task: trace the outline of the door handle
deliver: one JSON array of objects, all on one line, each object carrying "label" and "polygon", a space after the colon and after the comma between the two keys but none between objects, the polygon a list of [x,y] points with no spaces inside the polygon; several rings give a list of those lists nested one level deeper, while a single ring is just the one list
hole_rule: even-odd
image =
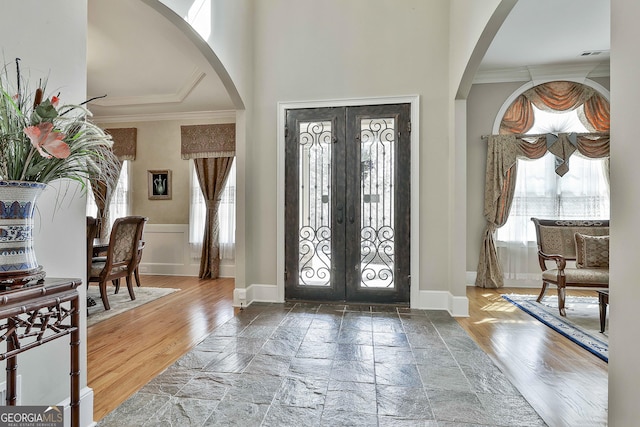
[{"label": "door handle", "polygon": [[351,204],[348,209],[348,218],[350,223],[353,224],[355,219],[354,211],[354,207],[353,204]]},{"label": "door handle", "polygon": [[337,211],[337,222],[338,224],[342,224],[343,222],[343,207],[342,203],[338,203],[336,207]]}]

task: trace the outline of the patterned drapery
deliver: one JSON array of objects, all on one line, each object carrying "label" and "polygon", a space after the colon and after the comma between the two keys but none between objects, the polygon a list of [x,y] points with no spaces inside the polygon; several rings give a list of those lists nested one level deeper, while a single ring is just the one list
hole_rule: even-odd
[{"label": "patterned drapery", "polygon": [[105,132],[112,136],[113,144],[113,152],[121,162],[125,160],[135,160],[137,144],[137,128],[114,128],[112,129],[105,129]]},{"label": "patterned drapery", "polygon": [[198,125],[181,126],[181,156],[183,159],[230,157],[235,157],[235,122],[228,124],[220,124]]},{"label": "patterned drapery", "polygon": [[113,142],[112,151],[119,161],[119,168],[113,171],[113,175],[109,177],[109,182],[102,180],[92,180],[90,183],[97,209],[97,217],[100,224],[99,237],[105,238],[110,234],[109,212],[109,208],[114,191],[116,187],[124,160],[135,160],[137,143],[137,128],[111,128],[104,131],[111,136]]},{"label": "patterned drapery", "polygon": [[235,123],[215,124],[181,126],[181,159],[194,159],[198,181],[207,205],[203,243],[199,277],[215,279],[219,276],[219,229],[218,208],[221,195],[235,155]]},{"label": "patterned drapery", "polygon": [[[556,171],[561,177],[568,169],[568,159],[576,150],[585,156],[591,158],[608,158],[610,141],[608,133],[610,120],[608,101],[590,87],[578,83],[563,81],[557,81],[538,85],[526,91],[512,102],[503,117],[498,135],[489,136],[486,167],[484,213],[486,222],[477,270],[476,287],[497,288],[504,286],[503,274],[499,264],[494,238],[496,229],[502,227],[507,221],[515,188],[517,157],[533,159],[541,158],[548,150],[556,156]],[[583,112],[579,117],[582,122],[591,132],[586,134],[566,133],[538,135],[528,135],[524,134],[534,125],[534,116],[533,105],[542,110],[549,111],[563,111],[572,110],[584,105]]]},{"label": "patterned drapery", "polygon": [[198,158],[194,159],[196,172],[202,193],[205,199],[207,208],[206,212],[204,236],[202,246],[202,253],[200,266],[199,277],[205,279],[214,279],[219,277],[219,267],[220,263],[219,248],[219,226],[218,209],[220,202],[220,196],[224,190],[225,184],[231,168],[233,157],[218,157],[216,158]]}]

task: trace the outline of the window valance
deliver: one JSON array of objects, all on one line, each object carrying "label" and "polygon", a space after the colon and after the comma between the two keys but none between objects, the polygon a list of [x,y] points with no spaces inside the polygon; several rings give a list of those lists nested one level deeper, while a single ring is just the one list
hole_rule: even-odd
[{"label": "window valance", "polygon": [[206,158],[229,157],[235,156],[235,123],[219,124],[181,126],[181,155],[182,159]]},{"label": "window valance", "polygon": [[505,171],[515,165],[517,157],[522,157],[530,159],[538,159],[545,155],[548,150],[556,157],[556,173],[562,177],[568,170],[568,159],[576,151],[589,158],[605,158],[609,156],[610,146],[610,137],[608,132],[601,133],[554,133],[536,135],[530,134],[514,134],[492,135],[488,136],[490,148],[490,152],[501,151],[502,167]]},{"label": "window valance", "polygon": [[137,128],[115,128],[113,129],[105,129],[105,132],[112,136],[113,144],[113,151],[114,153],[120,161],[129,160],[135,160],[136,155],[137,135]]},{"label": "window valance", "polygon": [[608,133],[560,133],[558,134],[525,135],[510,134],[506,135],[489,135],[489,142],[485,183],[485,215],[494,210],[496,202],[504,192],[504,181],[516,164],[518,157],[533,159],[542,158],[549,150],[556,158],[556,173],[562,177],[569,169],[568,162],[569,158],[576,150],[586,157],[593,158],[605,158],[609,156],[610,146],[610,137]]},{"label": "window valance", "polygon": [[538,85],[526,91],[517,98],[513,102],[504,114],[500,127],[500,134],[515,133],[524,133],[532,127],[534,120],[533,106],[544,111],[567,111],[574,110],[583,105],[578,115],[581,121],[590,132],[604,132],[609,131],[610,121],[609,102],[601,95],[593,89],[585,85],[578,83],[566,81],[555,81]]}]

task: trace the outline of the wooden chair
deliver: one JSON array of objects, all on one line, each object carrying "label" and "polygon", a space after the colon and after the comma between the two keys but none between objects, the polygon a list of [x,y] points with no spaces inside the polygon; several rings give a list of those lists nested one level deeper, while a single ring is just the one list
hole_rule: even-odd
[{"label": "wooden chair", "polygon": [[139,243],[142,237],[144,226],[149,218],[140,216],[126,216],[118,219],[114,222],[110,236],[106,259],[92,259],[89,281],[99,283],[101,297],[105,310],[110,310],[106,287],[108,282],[113,282],[116,286],[116,292],[119,290],[119,279],[125,277],[131,301],[136,299],[132,283],[132,276],[138,261]]},{"label": "wooden chair", "polygon": [[[86,284],[88,288],[92,264],[93,252],[93,245],[94,239],[98,236],[100,228],[100,223],[99,219],[87,215],[86,220],[86,245],[87,255],[86,278]],[[87,295],[87,307],[95,306],[96,304],[95,300]]]},{"label": "wooden chair", "polygon": [[136,283],[136,284],[139,288],[141,285],[139,274],[139,265],[141,261],[142,257],[143,250],[145,246],[145,241],[142,239],[139,243],[138,249],[137,258],[134,270],[134,275]]},{"label": "wooden chair", "polygon": [[[142,253],[145,246],[145,241],[141,239],[138,246],[137,257],[134,269],[133,274],[137,287],[141,287],[141,283],[139,275],[139,265],[141,261],[142,257]],[[119,278],[113,282],[116,287],[115,293],[117,294],[119,290],[120,285]],[[94,260],[106,259],[106,257],[94,257]]]},{"label": "wooden chair", "polygon": [[[565,301],[567,287],[608,289],[609,285],[608,250],[609,221],[596,219],[590,220],[559,220],[531,218],[535,226],[537,241],[539,264],[542,271],[542,289],[536,301],[540,302],[544,296],[548,285],[553,285],[557,287],[559,312],[561,316],[566,316]],[[577,239],[589,238],[595,242],[585,246],[577,244]],[[582,246],[581,250],[577,250],[577,246]],[[551,266],[546,264],[550,260]]]}]

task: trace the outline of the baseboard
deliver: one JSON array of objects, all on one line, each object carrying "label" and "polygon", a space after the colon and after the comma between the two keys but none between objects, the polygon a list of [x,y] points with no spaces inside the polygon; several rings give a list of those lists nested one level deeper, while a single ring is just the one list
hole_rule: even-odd
[{"label": "baseboard", "polygon": [[468,308],[469,302],[467,296],[454,296],[448,291],[430,291],[420,290],[417,302],[412,302],[411,307],[416,309],[431,310],[446,310],[454,317],[469,317],[469,312]]},{"label": "baseboard", "polygon": [[449,310],[450,314],[454,317],[469,317],[469,299],[465,296],[459,297],[450,295],[449,304]]},{"label": "baseboard", "polygon": [[[198,277],[199,273],[199,265],[182,265],[160,264],[148,264],[140,263],[140,275],[155,275],[178,276]],[[221,264],[219,270],[219,278],[235,278],[235,264]]]},{"label": "baseboard", "polygon": [[233,306],[236,307],[245,307],[254,302],[269,302],[280,303],[284,302],[279,296],[277,285],[259,284],[253,284],[244,289],[234,289]]},{"label": "baseboard", "polygon": [[[503,279],[504,285],[508,287],[521,288],[541,288],[541,274],[523,274],[523,277],[518,279],[509,279],[507,278]],[[476,271],[466,271],[466,280],[467,286],[475,286],[475,284],[477,273]]]},{"label": "baseboard", "polygon": [[[94,396],[93,389],[85,386],[80,392],[80,427],[91,427],[96,426],[96,422],[93,419],[93,406]],[[64,407],[64,427],[71,427],[71,418],[70,397],[57,404]]]},{"label": "baseboard", "polygon": [[[468,317],[469,313],[468,308],[468,298],[465,296],[455,296],[447,291],[420,291],[418,301],[411,302],[411,307],[416,309],[433,310],[445,310],[455,317]],[[269,302],[280,303],[285,301],[280,300],[278,289],[276,285],[257,284],[253,284],[244,289],[235,289],[233,297],[233,307],[246,307],[254,302]]]}]

